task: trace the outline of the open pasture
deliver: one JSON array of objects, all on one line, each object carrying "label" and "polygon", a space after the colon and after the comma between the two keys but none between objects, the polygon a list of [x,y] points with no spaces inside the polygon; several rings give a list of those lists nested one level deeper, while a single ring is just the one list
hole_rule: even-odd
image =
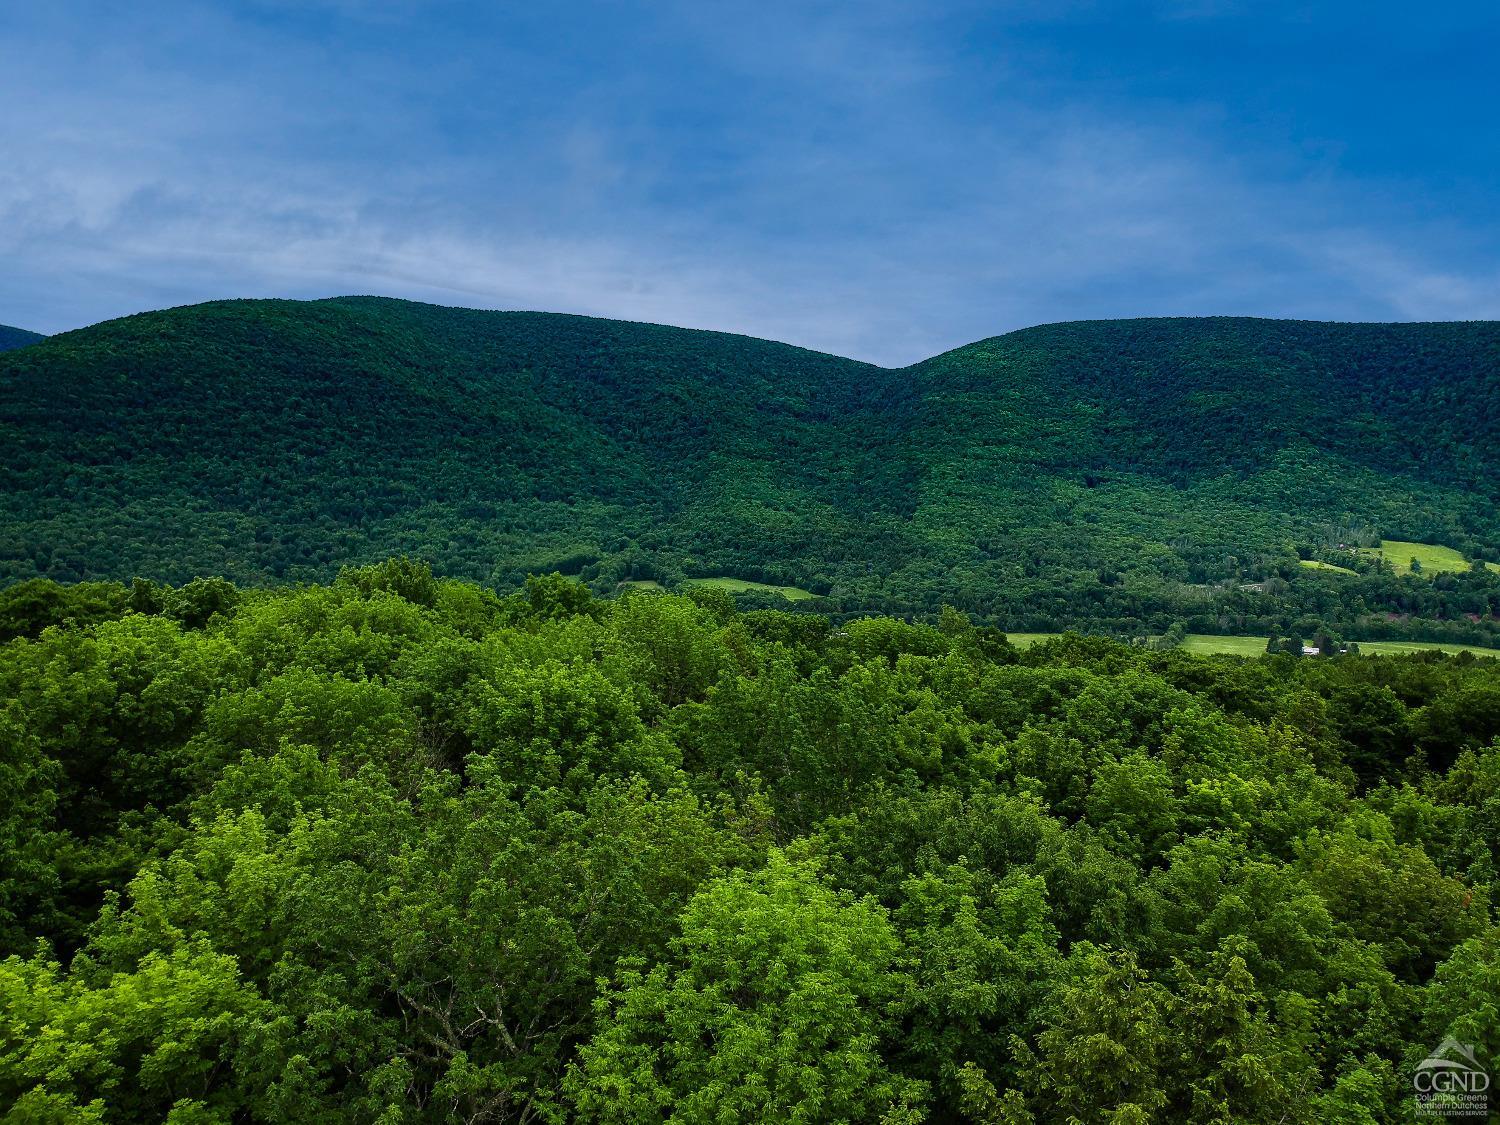
[{"label": "open pasture", "polygon": [[685,585],[725,589],[734,594],[756,592],[779,595],[789,601],[800,601],[811,600],[817,596],[813,592],[794,586],[780,586],[725,576],[687,579]]},{"label": "open pasture", "polygon": [[[1367,557],[1386,559],[1398,575],[1404,576],[1413,573],[1412,561],[1416,560],[1423,575],[1469,571],[1471,564],[1458,550],[1438,545],[1396,540],[1383,540],[1378,548],[1359,548],[1358,553]],[[1500,567],[1493,563],[1486,563],[1488,569],[1500,571]]]}]

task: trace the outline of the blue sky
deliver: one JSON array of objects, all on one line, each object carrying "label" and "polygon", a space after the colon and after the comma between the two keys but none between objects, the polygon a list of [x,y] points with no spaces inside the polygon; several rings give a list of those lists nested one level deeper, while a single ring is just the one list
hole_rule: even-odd
[{"label": "blue sky", "polygon": [[445,0],[251,0],[240,4],[7,2],[0,19],[0,322],[52,332],[135,311],[219,297],[379,293],[468,306],[570,311],[744,332],[894,365],[1025,325],[1078,318],[1222,314],[1377,320],[1500,318],[1500,7],[1491,3],[1255,3],[1233,0],[795,3],[462,3]]}]

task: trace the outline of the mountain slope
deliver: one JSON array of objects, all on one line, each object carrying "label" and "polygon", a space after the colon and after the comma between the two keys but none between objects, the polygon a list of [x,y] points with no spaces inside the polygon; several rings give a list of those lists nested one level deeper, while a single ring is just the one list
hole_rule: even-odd
[{"label": "mountain slope", "polygon": [[1331,599],[1351,615],[1435,588],[1301,572],[1296,556],[1387,538],[1442,543],[1473,557],[1500,558],[1500,324],[1344,325],[1235,319],[1120,321],[1049,325],[979,342],[898,372],[747,337],[551,314],[462,311],[374,297],[311,302],[229,301],[145,314],[65,334],[0,359],[0,490],[6,495],[0,578],[228,575],[242,582],[326,577],[340,565],[403,551],[427,555],[440,570],[500,582],[554,566],[609,588],[619,579],[721,574],[810,588],[835,609],[931,610],[944,601],[1016,624],[1212,617],[1225,628],[1271,612],[1241,587],[1280,577],[1294,595],[1274,607],[1285,616]]},{"label": "mountain slope", "polygon": [[[1221,556],[1273,550],[1282,539],[1307,549],[1384,536],[1450,543],[1468,554],[1499,558],[1500,378],[1500,323],[1370,325],[1205,318],[1068,323],[1028,329],[961,348],[911,368],[925,410],[916,432],[927,453],[932,500],[957,520],[961,511],[1021,512],[1027,525],[1064,512],[1062,542],[1074,553],[1122,535],[1169,542],[1197,582],[1227,573]],[[1010,504],[993,503],[1008,491]]]},{"label": "mountain slope", "polygon": [[40,334],[17,328],[4,325],[0,325],[0,352],[11,350],[39,342],[46,338]]},{"label": "mountain slope", "polygon": [[[978,394],[1025,380],[1038,398],[1069,401],[1078,424],[1067,429],[1088,434],[1096,464],[1130,464],[1183,483],[1224,468],[1252,469],[1289,447],[1310,446],[1365,466],[1475,486],[1483,483],[1482,466],[1458,451],[1469,446],[1493,455],[1500,436],[1500,323],[1336,324],[1239,318],[1166,318],[1146,320],[1057,324],[1029,329],[960,348],[916,367],[938,394]],[[1065,461],[1076,464],[1082,451],[1070,444]]]},{"label": "mountain slope", "polygon": [[[375,298],[316,302],[222,302],[133,317],[56,337],[0,365],[0,430],[8,449],[0,483],[28,524],[18,538],[25,549],[46,551],[42,572],[117,575],[137,571],[179,576],[211,568],[247,580],[263,575],[310,577],[355,556],[401,548],[432,551],[446,566],[487,577],[499,558],[521,568],[554,565],[628,534],[649,535],[669,514],[693,505],[705,482],[733,483],[772,463],[785,488],[798,493],[852,467],[820,440],[833,423],[866,417],[888,442],[879,397],[864,394],[866,365],[754,339],[570,316],[470,312]],[[26,561],[11,559],[11,574],[27,573]]]}]

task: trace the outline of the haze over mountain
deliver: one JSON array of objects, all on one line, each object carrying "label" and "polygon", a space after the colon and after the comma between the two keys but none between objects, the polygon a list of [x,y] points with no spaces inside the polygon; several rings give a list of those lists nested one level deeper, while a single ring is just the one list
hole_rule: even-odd
[{"label": "haze over mountain", "polygon": [[46,337],[41,334],[22,329],[0,324],[0,351],[5,351],[29,345],[40,341]]},{"label": "haze over mountain", "polygon": [[447,573],[507,584],[535,570],[578,574],[605,592],[621,581],[724,576],[806,588],[833,610],[933,611],[944,602],[1008,623],[1147,622],[1194,612],[1240,627],[1267,613],[1261,583],[1280,577],[1296,605],[1328,602],[1346,619],[1392,603],[1365,578],[1307,573],[1297,559],[1395,538],[1446,545],[1473,559],[1499,559],[1496,474],[1500,467],[1500,323],[1371,325],[1214,318],[1077,322],[1042,326],[975,343],[904,369],[887,369],[748,337],[564,315],[476,311],[349,296],[321,301],[224,301],[143,314],[60,335],[0,359],[0,484],[6,497],[0,577],[185,579],[219,573],[243,583],[328,579],[340,566],[409,551]]}]

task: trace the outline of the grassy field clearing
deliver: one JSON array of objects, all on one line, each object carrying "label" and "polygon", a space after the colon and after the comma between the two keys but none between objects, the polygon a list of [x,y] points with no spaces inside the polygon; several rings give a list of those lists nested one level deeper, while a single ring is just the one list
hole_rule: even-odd
[{"label": "grassy field clearing", "polygon": [[[1267,638],[1255,636],[1235,636],[1189,635],[1182,646],[1185,651],[1207,654],[1224,654],[1253,656],[1265,654]],[[1392,655],[1437,650],[1452,654],[1468,650],[1478,656],[1500,657],[1500,650],[1473,645],[1412,641],[1358,641],[1360,652],[1365,655]]]},{"label": "grassy field clearing", "polygon": [[1265,655],[1268,638],[1255,636],[1223,636],[1192,634],[1187,636],[1182,646],[1183,651],[1205,654],[1223,654],[1249,656]]},{"label": "grassy field clearing", "polygon": [[[1379,548],[1359,548],[1358,553],[1367,557],[1384,557],[1399,576],[1412,573],[1411,561],[1415,559],[1421,564],[1421,573],[1426,574],[1467,571],[1471,564],[1462,554],[1454,549],[1437,545],[1405,541],[1383,540]],[[1490,570],[1500,571],[1500,564],[1485,563]]]},{"label": "grassy field clearing", "polygon": [[1452,654],[1467,651],[1477,656],[1500,657],[1500,650],[1481,646],[1444,643],[1391,641],[1358,642],[1361,652],[1367,654],[1382,654],[1393,655],[1437,649]]},{"label": "grassy field clearing", "polygon": [[[1267,637],[1257,636],[1229,636],[1192,634],[1187,636],[1182,646],[1183,651],[1206,655],[1260,656],[1265,654]],[[1479,656],[1500,658],[1500,650],[1474,645],[1412,641],[1359,641],[1360,653],[1367,655],[1395,655],[1436,650],[1451,654],[1467,651]],[[1044,633],[1008,633],[1007,637],[1015,647],[1024,649],[1060,635]]]},{"label": "grassy field clearing", "polygon": [[1300,565],[1306,568],[1353,575],[1359,573],[1351,569],[1319,560],[1300,560]]},{"label": "grassy field clearing", "polygon": [[656,580],[647,579],[645,580],[623,580],[618,584],[621,589],[632,589],[658,591],[665,592],[665,587]]},{"label": "grassy field clearing", "polygon": [[1052,639],[1062,634],[1056,633],[1007,633],[1006,635],[1011,644],[1018,648],[1025,649],[1037,643]]},{"label": "grassy field clearing", "polygon": [[780,586],[729,577],[707,577],[686,580],[685,585],[718,588],[727,590],[732,593],[760,592],[779,595],[790,601],[801,601],[813,599],[817,596],[810,591],[794,586]]}]

